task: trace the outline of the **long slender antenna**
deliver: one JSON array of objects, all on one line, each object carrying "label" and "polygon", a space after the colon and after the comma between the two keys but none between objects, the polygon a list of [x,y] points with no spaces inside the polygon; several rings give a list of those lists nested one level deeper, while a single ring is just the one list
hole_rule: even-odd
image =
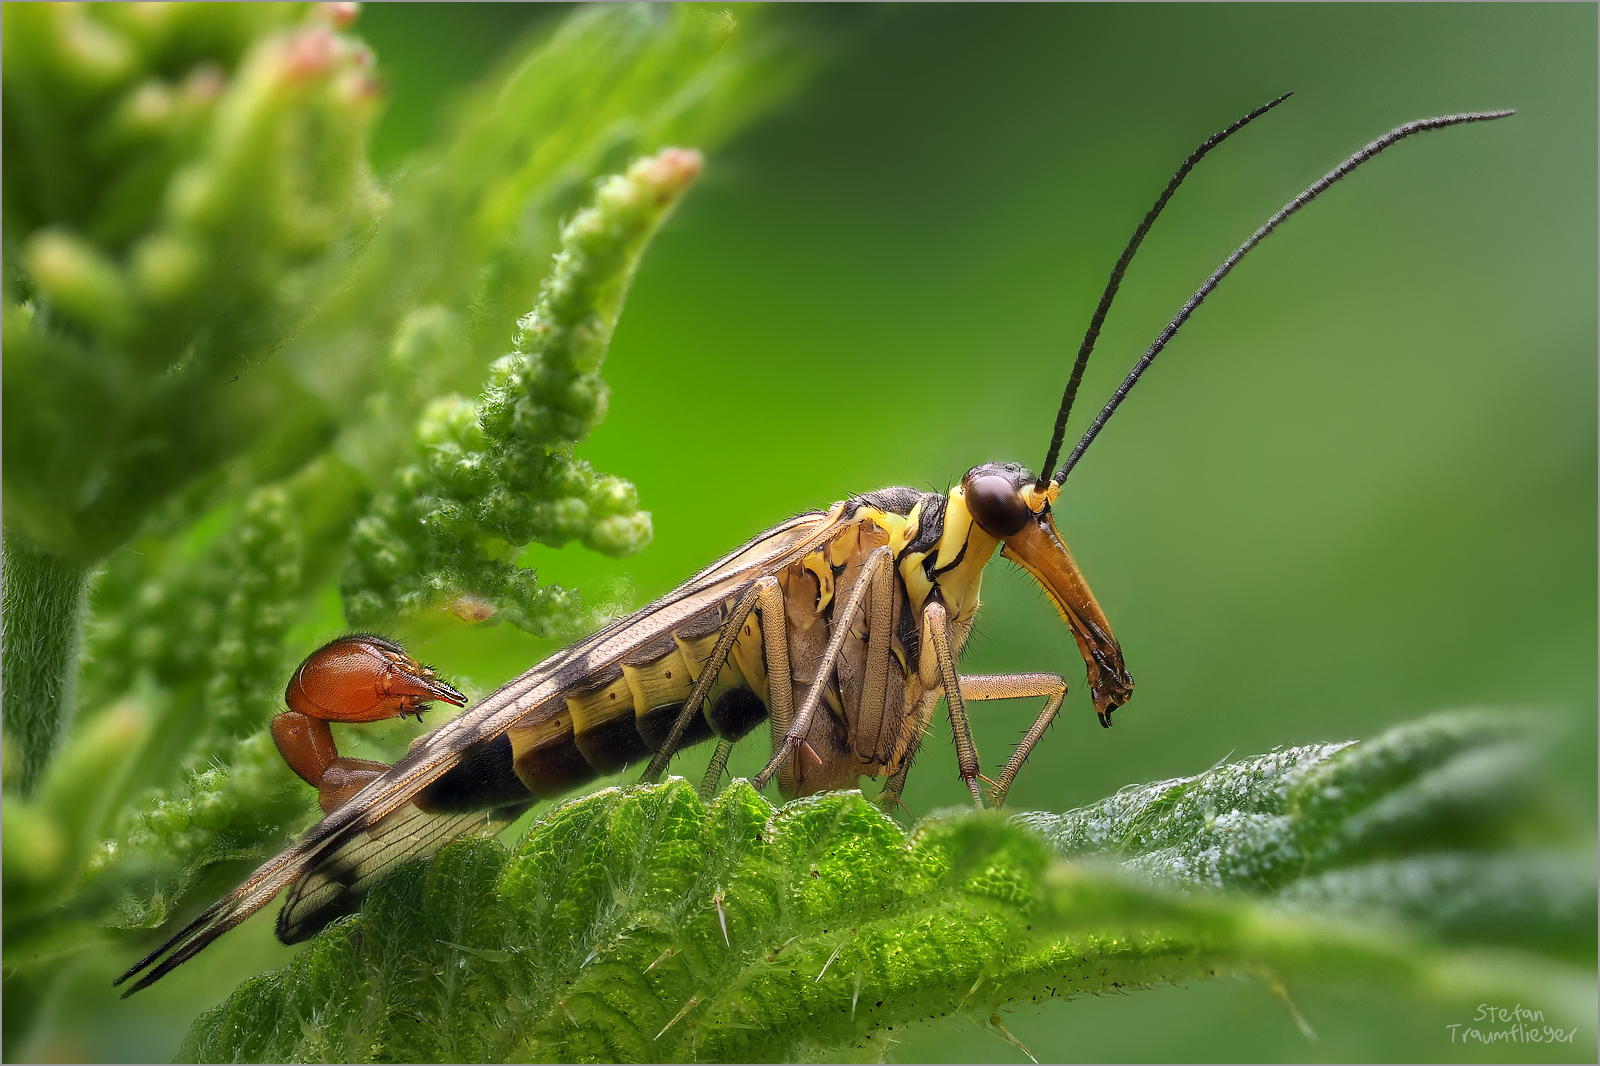
[{"label": "long slender antenna", "polygon": [[1047,457],[1040,470],[1036,487],[1041,491],[1049,484],[1049,473],[1060,453],[1069,416],[1088,361],[1129,264],[1162,210],[1193,167],[1212,149],[1249,123],[1268,112],[1294,93],[1288,92],[1254,110],[1203,142],[1182,164],[1136,230],[1114,268],[1081,344],[1057,416]]},{"label": "long slender antenna", "polygon": [[1287,219],[1352,171],[1398,141],[1417,133],[1459,124],[1499,119],[1516,113],[1509,110],[1468,113],[1419,120],[1402,125],[1360,149],[1284,206],[1228,257],[1181,309],[1140,359],[1093,422],[1054,478],[1057,484],[1063,483],[1089,446],[1144,372],[1201,303],[1243,257]]}]

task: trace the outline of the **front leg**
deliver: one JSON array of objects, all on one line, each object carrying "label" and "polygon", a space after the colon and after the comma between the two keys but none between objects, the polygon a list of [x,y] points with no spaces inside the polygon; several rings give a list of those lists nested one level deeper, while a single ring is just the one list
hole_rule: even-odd
[{"label": "front leg", "polygon": [[[965,711],[962,688],[956,670],[948,633],[948,614],[942,603],[934,599],[923,610],[921,679],[927,688],[939,687],[944,693],[957,751],[959,772],[973,796],[975,807],[984,808],[979,783],[981,765]],[[931,648],[933,655],[925,654]]]},{"label": "front leg", "polygon": [[1067,691],[1067,683],[1058,675],[1043,673],[965,676],[960,677],[960,688],[964,699],[973,701],[1017,698],[1046,697],[1046,704],[1015,750],[991,791],[990,799],[994,807],[1001,806],[1020,768],[1059,711]]},{"label": "front leg", "polygon": [[[990,803],[997,808],[1001,806],[1021,766],[1058,713],[1068,689],[1066,681],[1058,675],[1043,673],[998,675],[960,675],[959,688],[963,701],[971,702],[1001,699],[1045,697],[1047,702],[1040,714],[1017,747],[990,793]],[[914,742],[919,742],[930,720],[940,692],[935,690],[928,693],[906,721],[892,759],[899,762],[900,768],[887,782],[877,802],[887,812],[900,805],[900,797],[911,762],[908,752]]]}]

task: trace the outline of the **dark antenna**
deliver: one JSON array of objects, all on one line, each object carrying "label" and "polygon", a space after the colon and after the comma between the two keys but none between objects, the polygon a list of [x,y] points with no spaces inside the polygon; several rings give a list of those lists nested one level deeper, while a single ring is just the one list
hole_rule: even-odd
[{"label": "dark antenna", "polygon": [[1049,473],[1060,452],[1068,419],[1088,361],[1127,268],[1143,240],[1172,196],[1191,170],[1208,152],[1240,129],[1293,95],[1290,91],[1261,106],[1203,142],[1182,164],[1136,230],[1114,268],[1081,344],[1057,416],[1047,457],[1040,469],[1036,488],[1042,491],[1049,482]]},{"label": "dark antenna", "polygon": [[1516,113],[1510,109],[1487,112],[1467,113],[1419,120],[1402,125],[1360,149],[1284,206],[1239,247],[1207,280],[1171,321],[1141,358],[1098,415],[1054,478],[1057,484],[1063,483],[1089,446],[1144,372],[1201,303],[1243,257],[1287,219],[1352,171],[1398,141],[1417,133],[1459,124],[1499,119]]}]

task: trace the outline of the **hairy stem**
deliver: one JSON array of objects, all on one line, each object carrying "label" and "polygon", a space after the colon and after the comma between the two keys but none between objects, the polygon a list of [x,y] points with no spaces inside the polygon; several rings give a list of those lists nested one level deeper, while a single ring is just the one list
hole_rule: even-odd
[{"label": "hairy stem", "polygon": [[19,783],[24,796],[32,792],[71,716],[89,569],[62,556],[41,549],[9,530],[1,540],[0,584],[3,588],[3,634],[0,638],[0,656],[4,731],[18,759]]}]

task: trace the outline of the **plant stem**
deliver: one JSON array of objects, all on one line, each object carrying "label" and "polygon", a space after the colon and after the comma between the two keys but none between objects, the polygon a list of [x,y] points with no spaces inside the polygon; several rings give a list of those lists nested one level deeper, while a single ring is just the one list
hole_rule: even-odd
[{"label": "plant stem", "polygon": [[0,589],[4,589],[0,612],[4,627],[0,635],[0,682],[5,733],[18,758],[21,790],[25,796],[34,790],[72,714],[89,568],[39,548],[14,531],[6,530],[0,541]]}]

